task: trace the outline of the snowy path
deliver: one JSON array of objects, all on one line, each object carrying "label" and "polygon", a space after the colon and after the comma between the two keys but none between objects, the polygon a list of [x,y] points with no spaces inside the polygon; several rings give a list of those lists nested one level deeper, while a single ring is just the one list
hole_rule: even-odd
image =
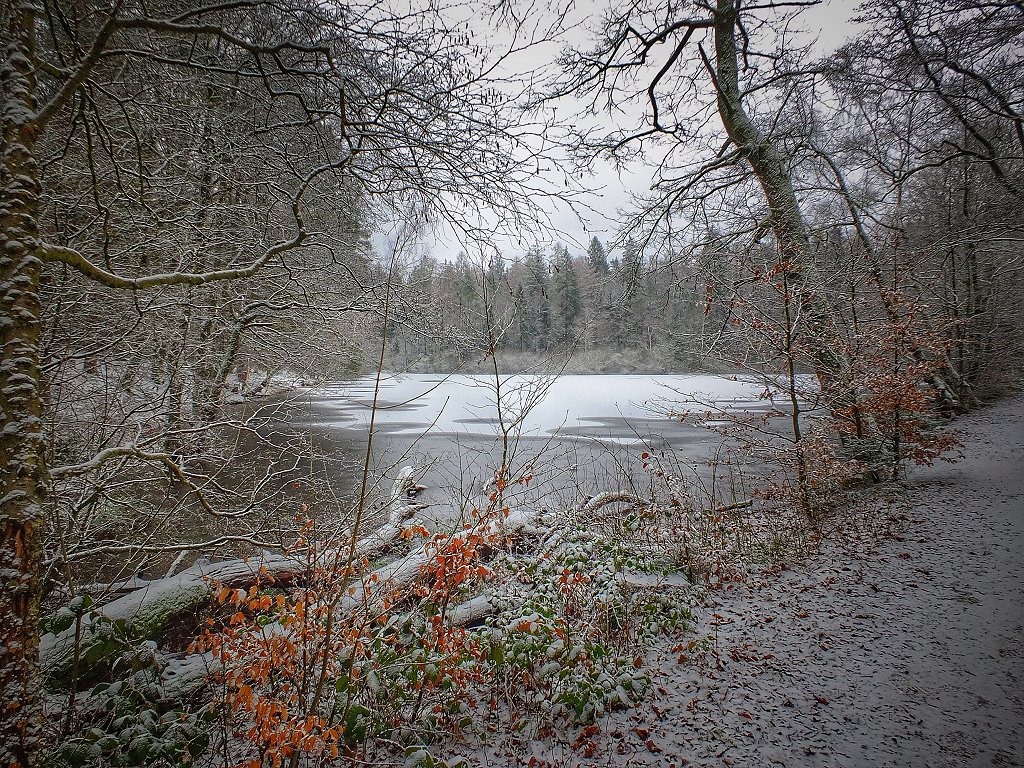
[{"label": "snowy path", "polygon": [[879,500],[879,519],[892,520],[893,536],[854,536],[763,582],[719,594],[698,628],[712,643],[699,664],[663,661],[647,703],[604,719],[594,756],[586,759],[557,739],[530,743],[514,758],[509,749],[492,751],[486,765],[525,765],[533,754],[550,766],[831,766],[898,767],[1024,766],[1024,398],[1015,398],[962,419],[967,457],[959,463],[915,471],[892,507]]}]

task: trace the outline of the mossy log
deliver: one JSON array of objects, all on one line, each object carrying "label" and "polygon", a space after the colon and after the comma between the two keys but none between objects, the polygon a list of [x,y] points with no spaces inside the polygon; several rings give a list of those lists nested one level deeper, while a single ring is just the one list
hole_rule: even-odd
[{"label": "mossy log", "polygon": [[[386,603],[394,598],[395,593],[409,591],[432,556],[422,544],[407,554],[378,568],[360,580],[338,603],[340,615],[351,615],[361,612],[383,611]],[[210,674],[221,669],[220,662],[209,653],[191,655],[169,661],[162,675],[163,696],[172,700],[181,700],[203,688]],[[500,532],[512,537],[537,529],[538,513],[525,510],[511,515],[506,519],[489,522],[471,532],[485,537]],[[454,624],[464,626],[478,621],[493,613],[495,609],[490,597],[480,596],[454,608],[449,620]],[[452,533],[453,543],[465,538],[470,530]]]},{"label": "mossy log", "polygon": [[[269,575],[276,583],[290,583],[308,572],[310,564],[306,558],[277,553],[265,553],[257,557],[212,563],[201,562],[173,576],[152,580],[97,609],[100,620],[86,623],[77,630],[74,625],[55,633],[43,634],[40,644],[41,667],[48,688],[61,688],[67,686],[75,669],[82,673],[101,666],[124,651],[123,643],[116,640],[114,634],[136,640],[153,639],[177,617],[196,611],[211,598],[218,586],[243,587]],[[405,489],[411,481],[411,472],[402,474],[396,481],[390,506],[392,510],[386,525],[356,542],[353,552],[354,560],[372,559],[386,552],[398,539],[410,517],[424,506],[405,502]],[[329,563],[348,558],[348,546],[322,552],[317,561]],[[116,633],[110,631],[115,623],[119,626]]]}]

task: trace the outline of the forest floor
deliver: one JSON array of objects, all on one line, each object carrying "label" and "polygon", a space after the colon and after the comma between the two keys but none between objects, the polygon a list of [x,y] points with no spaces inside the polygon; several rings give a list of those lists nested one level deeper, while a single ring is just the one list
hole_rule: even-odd
[{"label": "forest floor", "polygon": [[549,767],[560,766],[822,766],[905,767],[1024,766],[1024,397],[1016,396],[961,419],[964,459],[913,470],[909,479],[865,500],[842,528],[827,533],[819,550],[807,558],[751,577],[745,584],[711,594],[696,627],[697,653],[661,647],[648,655],[654,682],[643,704],[603,717],[585,750],[573,745],[580,729],[566,730],[535,741],[505,735],[472,754],[471,765]]}]

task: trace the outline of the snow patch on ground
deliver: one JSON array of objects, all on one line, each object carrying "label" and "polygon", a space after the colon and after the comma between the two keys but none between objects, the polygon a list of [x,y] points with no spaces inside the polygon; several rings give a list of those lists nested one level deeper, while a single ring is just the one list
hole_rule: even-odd
[{"label": "snow patch on ground", "polygon": [[590,758],[571,748],[579,729],[532,741],[504,733],[471,755],[474,766],[559,766],[846,766],[897,767],[1024,766],[1024,397],[1017,397],[966,417],[956,425],[966,432],[963,461],[915,470],[908,481],[865,500],[858,515],[830,537],[813,557],[711,596],[698,625],[695,648],[658,648],[647,658],[654,671],[653,690],[642,705],[603,717]]}]

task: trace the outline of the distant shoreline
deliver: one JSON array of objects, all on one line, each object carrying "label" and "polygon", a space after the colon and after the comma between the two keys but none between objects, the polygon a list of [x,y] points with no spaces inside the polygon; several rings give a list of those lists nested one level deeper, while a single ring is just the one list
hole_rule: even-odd
[{"label": "distant shoreline", "polygon": [[[735,369],[722,365],[715,365],[706,361],[696,364],[684,364],[673,360],[667,355],[632,351],[609,353],[580,353],[572,356],[560,355],[535,355],[516,353],[498,356],[498,371],[503,374],[528,373],[610,375],[664,375],[671,374],[686,375],[697,374],[711,375],[735,373]],[[423,374],[484,373],[493,373],[493,361],[482,353],[480,355],[463,361],[430,359],[393,361],[387,366],[389,370]]]}]

